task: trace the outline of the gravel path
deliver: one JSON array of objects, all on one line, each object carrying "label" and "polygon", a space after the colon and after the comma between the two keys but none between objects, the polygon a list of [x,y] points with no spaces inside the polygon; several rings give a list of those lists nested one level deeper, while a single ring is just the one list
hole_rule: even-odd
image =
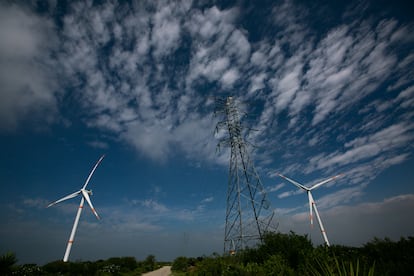
[{"label": "gravel path", "polygon": [[142,274],[144,276],[167,276],[171,275],[171,266],[165,266],[159,269],[148,273]]}]

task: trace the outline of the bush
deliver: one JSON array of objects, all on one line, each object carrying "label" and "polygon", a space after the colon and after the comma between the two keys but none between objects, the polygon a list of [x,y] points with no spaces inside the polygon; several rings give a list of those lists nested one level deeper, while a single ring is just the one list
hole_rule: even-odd
[{"label": "bush", "polygon": [[274,233],[268,233],[264,236],[263,243],[258,250],[258,255],[265,260],[269,259],[272,255],[279,255],[283,259],[287,261],[288,266],[297,271],[299,267],[305,259],[313,250],[313,246],[311,242],[306,235],[302,236],[298,235],[293,232],[288,233],[290,234]]},{"label": "bush", "polygon": [[376,267],[376,271],[379,271],[378,275],[414,275],[414,237],[408,237],[407,239],[401,238],[398,242],[394,242],[387,238],[383,239],[374,238],[372,241],[364,245],[361,249],[361,253],[366,261],[371,263],[375,262]]},{"label": "bush", "polygon": [[[414,237],[402,238],[396,243],[388,239],[375,239],[360,248],[334,245],[330,247],[320,246],[314,248],[306,236],[300,236],[291,231],[289,234],[273,233],[266,234],[261,245],[256,248],[242,250],[233,256],[221,256],[215,253],[208,257],[191,258],[183,257],[176,258],[171,266],[175,275],[222,275],[226,276],[235,275],[247,276],[254,275],[345,275],[349,276],[360,275],[373,275],[375,270],[375,275],[414,275]],[[111,258],[107,260],[101,260],[94,262],[69,262],[57,261],[49,263],[41,267],[34,265],[16,265],[17,259],[13,253],[7,253],[0,257],[0,275],[138,275],[160,267],[153,255],[149,255],[144,261],[138,262],[132,257]]]},{"label": "bush", "polygon": [[173,262],[172,267],[172,271],[181,272],[187,272],[187,271],[189,267],[189,262],[188,258],[181,256],[182,257],[177,257]]},{"label": "bush", "polygon": [[277,254],[278,255],[272,255],[268,260],[267,259],[263,265],[263,270],[265,275],[278,275],[283,276],[296,275],[294,270],[291,268],[287,262],[281,255]]}]

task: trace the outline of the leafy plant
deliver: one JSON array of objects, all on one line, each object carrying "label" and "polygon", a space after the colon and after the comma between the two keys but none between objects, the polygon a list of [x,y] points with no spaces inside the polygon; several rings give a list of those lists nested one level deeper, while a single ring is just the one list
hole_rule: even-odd
[{"label": "leafy plant", "polygon": [[[309,271],[311,275],[318,276],[326,276],[324,275],[331,276],[357,276],[361,275],[372,276],[374,275],[375,268],[375,264],[368,266],[364,265],[361,268],[359,259],[356,260],[356,262],[351,262],[339,261],[335,255],[332,259],[327,259],[315,258],[315,264],[310,266],[308,271]],[[333,260],[333,263],[330,261]]]},{"label": "leafy plant", "polygon": [[3,275],[9,275],[12,273],[14,266],[17,262],[17,259],[15,254],[11,252],[8,252],[0,256],[0,274]]}]

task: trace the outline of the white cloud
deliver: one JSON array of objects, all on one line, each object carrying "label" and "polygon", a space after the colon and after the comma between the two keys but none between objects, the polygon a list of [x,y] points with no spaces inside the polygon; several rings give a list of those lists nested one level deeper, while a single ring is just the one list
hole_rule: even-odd
[{"label": "white cloud", "polygon": [[344,145],[349,148],[346,152],[335,152],[327,156],[312,159],[311,163],[316,162],[315,164],[318,169],[326,168],[335,165],[346,165],[364,160],[388,153],[392,153],[396,149],[401,148],[414,139],[414,135],[412,133],[413,125],[407,125],[404,123],[397,123],[381,130],[371,135],[363,137],[358,137]]},{"label": "white cloud", "polygon": [[285,43],[294,49],[300,46],[303,42],[304,38],[307,34],[307,29],[301,21],[301,18],[305,18],[307,14],[307,10],[298,5],[295,6],[293,2],[289,1],[284,1],[279,4],[274,6],[272,10],[272,15],[273,22],[276,28],[284,29],[283,30],[282,44]]},{"label": "white cloud", "polygon": [[213,201],[214,199],[214,197],[212,196],[210,197],[208,197],[202,200],[201,203],[208,203]]},{"label": "white cloud", "polygon": [[42,209],[46,207],[50,202],[42,198],[24,198],[22,204],[30,208],[35,208]]},{"label": "white cloud", "polygon": [[345,188],[335,192],[331,193],[323,197],[316,199],[315,200],[317,204],[320,209],[324,209],[331,208],[340,204],[345,204],[355,200],[356,199],[360,198],[363,194],[362,190],[360,186],[355,187]]},{"label": "white cloud", "polygon": [[[120,208],[129,210],[123,211],[123,215],[119,216],[122,220],[119,224],[123,224],[127,222],[127,217],[135,217],[135,220],[140,224],[150,225],[155,228],[162,229],[166,226],[165,225],[185,222],[209,220],[213,216],[215,216],[215,210],[207,210],[205,206],[214,201],[214,197],[208,197],[201,200],[200,202],[193,205],[178,207],[181,205],[167,205],[153,198],[139,199],[127,200],[126,203],[131,206],[125,208],[124,206],[115,208],[116,211]],[[117,219],[118,214],[112,214],[112,211],[106,209],[101,212],[109,211],[109,219]]]},{"label": "white cloud", "polygon": [[283,183],[279,183],[281,184],[278,184],[272,187],[267,188],[267,192],[269,193],[277,191],[284,187],[286,185]]},{"label": "white cloud", "polygon": [[300,189],[295,189],[297,190],[292,190],[281,193],[278,196],[278,198],[282,199],[283,198],[290,197],[290,196],[304,193],[304,191]]},{"label": "white cloud", "polygon": [[238,71],[234,69],[230,69],[225,72],[221,78],[221,81],[224,87],[230,87],[236,82],[239,77],[239,75]]},{"label": "white cloud", "polygon": [[151,125],[148,123],[134,122],[126,125],[127,129],[121,136],[126,141],[135,147],[138,151],[155,160],[159,160],[163,161],[167,159],[169,154],[171,139],[171,135],[168,131],[168,126],[163,123],[156,125]]},{"label": "white cloud", "polygon": [[251,56],[251,63],[255,65],[256,66],[262,66],[266,65],[267,59],[266,55],[260,51],[255,51]]},{"label": "white cloud", "polygon": [[[319,209],[321,218],[327,232],[328,238],[332,244],[346,245],[351,246],[360,246],[370,241],[375,237],[382,238],[388,237],[394,240],[398,240],[402,237],[406,237],[411,236],[414,229],[414,224],[411,219],[408,210],[413,207],[414,200],[414,195],[410,194],[405,194],[387,198],[382,201],[361,203],[352,205],[341,205],[328,209]],[[318,224],[314,225],[313,230],[309,225],[308,209],[304,212],[295,214],[291,217],[286,214],[291,214],[293,210],[288,209],[284,210],[282,208],[281,212],[279,228],[280,232],[288,232],[292,230],[299,234],[307,234],[311,236],[312,241],[316,244],[321,244],[323,243]]]},{"label": "white cloud", "polygon": [[[53,25],[52,17],[37,15],[20,6],[0,4],[0,78],[1,84],[0,129],[16,128],[21,121],[36,114],[47,124],[59,117],[57,103],[65,105],[65,99],[69,97],[81,112],[77,114],[85,125],[125,142],[145,158],[165,162],[172,154],[179,153],[192,160],[214,162],[227,166],[230,154],[228,147],[215,156],[214,124],[212,96],[221,95],[223,89],[255,108],[251,127],[259,129],[248,137],[260,149],[251,155],[261,162],[260,171],[272,177],[271,167],[288,174],[316,175],[316,178],[340,171],[347,173],[345,179],[333,184],[338,190],[316,199],[329,233],[333,231],[333,240],[340,241],[347,230],[362,227],[364,231],[353,231],[364,239],[369,231],[383,228],[379,213],[391,210],[406,216],[401,205],[411,208],[412,196],[407,195],[369,204],[360,204],[353,207],[338,206],[357,202],[364,197],[367,185],[376,185],[372,180],[387,168],[412,158],[413,130],[413,86],[412,82],[414,55],[406,50],[412,41],[412,25],[403,26],[395,18],[380,21],[361,19],[344,20],[322,33],[305,23],[309,12],[288,0],[272,7],[272,18],[252,44],[249,31],[240,24],[248,11],[235,8],[222,10],[214,5],[200,9],[190,1],[176,3],[139,1],[127,6],[116,3],[94,4],[90,2],[71,3],[62,21],[63,27]],[[155,198],[136,199],[134,206],[108,207],[98,211],[106,216],[103,226],[109,229],[105,237],[114,237],[113,232],[124,234],[125,240],[135,240],[137,232],[156,233],[159,237],[167,220],[180,223],[193,222],[201,218],[211,221],[211,210],[206,210],[207,203],[213,203],[213,197],[206,197],[192,206],[176,207],[159,201]],[[279,199],[302,193],[299,189],[284,191],[284,183],[269,187],[268,192],[278,192]],[[301,229],[300,222],[308,229],[308,213],[300,213],[291,218],[286,225]],[[38,207],[45,202],[40,199],[26,199],[22,207],[10,206],[21,215],[30,207]],[[76,201],[55,207],[57,211],[73,213],[77,206]],[[413,229],[408,219],[394,216],[398,226]],[[277,209],[283,214],[291,214],[306,205],[305,197],[302,207]],[[64,97],[56,98],[57,80],[61,82]],[[105,141],[90,141],[92,147],[106,147]],[[98,227],[93,221],[86,227]],[[61,72],[65,78],[56,78]]]},{"label": "white cloud", "polygon": [[252,76],[249,90],[250,94],[251,92],[255,92],[257,90],[263,89],[265,86],[264,82],[265,82],[266,77],[267,77],[265,73],[260,73],[257,75]]},{"label": "white cloud", "polygon": [[231,34],[231,35],[226,42],[225,47],[226,45],[226,52],[227,52],[229,56],[234,57],[236,63],[241,65],[247,62],[247,61],[250,57],[251,51],[251,47],[249,42],[246,37],[246,36],[241,30],[237,29],[235,29]]},{"label": "white cloud", "polygon": [[399,101],[401,102],[401,106],[405,108],[409,108],[413,106],[414,106],[414,85],[402,90],[396,99],[395,100],[395,101]]},{"label": "white cloud", "polygon": [[162,204],[158,203],[159,202],[152,200],[154,199],[145,199],[147,200],[143,200],[136,202],[138,203],[142,205],[142,206],[147,208],[151,211],[163,213],[168,211],[168,208]]},{"label": "white cloud", "polygon": [[[80,115],[86,126],[111,134],[130,145],[140,154],[153,160],[166,161],[172,153],[182,152],[186,157],[227,164],[228,152],[215,157],[214,120],[207,115],[213,111],[206,92],[216,96],[225,90],[254,105],[257,101],[264,105],[255,110],[255,127],[259,130],[250,136],[253,144],[266,147],[254,156],[262,162],[264,170],[281,155],[281,166],[288,171],[302,170],[306,174],[316,171],[327,173],[337,169],[350,171],[359,163],[369,170],[364,174],[360,171],[352,180],[353,185],[364,176],[378,174],[365,164],[370,162],[384,168],[411,158],[407,147],[413,140],[408,109],[412,92],[408,69],[414,60],[412,55],[395,52],[400,44],[407,43],[409,26],[403,26],[394,19],[378,21],[353,18],[350,22],[343,21],[317,36],[306,22],[307,10],[287,0],[272,7],[272,18],[269,23],[276,33],[265,33],[253,43],[249,40],[249,30],[245,30],[239,23],[244,13],[238,7],[222,10],[216,6],[200,9],[189,0],[179,4],[142,2],[126,7],[119,4],[95,5],[82,2],[71,4],[63,20],[63,28],[59,33],[62,51],[56,53],[65,77],[65,86],[84,112]],[[23,43],[13,39],[2,41],[1,45],[17,41],[15,47],[22,47],[18,57],[26,60],[30,57],[50,53],[50,48],[43,48],[44,35],[34,36],[40,33],[53,34],[53,22],[34,15],[15,6],[8,6],[12,12],[18,12],[42,26],[23,37],[31,43]],[[41,101],[39,108],[55,112],[56,99],[51,89],[41,84],[46,92],[30,98],[28,105],[34,106],[34,101]],[[389,79],[388,91],[396,95],[392,102],[372,94]],[[19,102],[11,97],[1,103],[9,107],[2,110],[11,118],[24,118],[24,113],[10,112],[8,101]],[[55,78],[45,68],[38,80]],[[399,107],[405,115],[390,115]],[[2,47],[2,51],[13,57],[9,47]],[[367,96],[375,96],[376,100],[366,104]],[[392,129],[393,120],[401,122]],[[353,117],[355,109],[359,109],[357,118]],[[15,27],[16,22],[12,23],[3,26]],[[235,86],[241,90],[232,91]]]},{"label": "white cloud", "polygon": [[159,58],[167,55],[173,50],[177,48],[179,43],[181,27],[178,19],[174,11],[173,4],[161,7],[155,14],[153,18],[154,24],[152,31],[152,41],[154,45],[155,49],[154,55]]},{"label": "white cloud", "polygon": [[233,22],[238,14],[238,9],[220,10],[215,6],[202,12],[195,11],[190,19],[186,22],[186,26],[192,36],[193,52],[189,67],[186,83],[189,88],[201,77],[205,77],[211,82],[220,80],[224,89],[231,88],[234,83],[239,77],[239,69],[233,67],[229,70],[230,61],[236,65],[240,66],[246,63],[250,57],[250,44],[242,30],[237,29]]},{"label": "white cloud", "polygon": [[24,7],[20,7],[14,4],[6,4],[2,3],[0,8],[0,82],[2,85],[0,89],[0,129],[7,130],[13,130],[17,128],[20,122],[29,119],[41,118],[42,121],[48,123],[56,121],[57,105],[56,95],[58,72],[56,65],[51,57],[51,53],[56,45],[56,39],[53,29],[53,25],[51,21],[40,17]]},{"label": "white cloud", "polygon": [[290,71],[285,74],[279,79],[275,79],[271,80],[277,88],[276,109],[280,111],[286,108],[290,103],[295,96],[296,93],[300,86],[299,83],[299,72],[301,71],[301,67],[298,65]]},{"label": "white cloud", "polygon": [[[408,194],[384,199],[382,202],[372,202],[364,203],[354,206],[339,206],[325,213],[326,220],[332,220],[329,224],[332,238],[338,241],[338,243],[343,242],[354,245],[358,243],[362,243],[367,242],[375,236],[381,238],[388,237],[396,240],[403,236],[411,235],[414,226],[406,211],[413,207],[414,200],[414,195]],[[400,214],[398,217],[392,214]],[[357,241],[354,237],[358,237]]]}]

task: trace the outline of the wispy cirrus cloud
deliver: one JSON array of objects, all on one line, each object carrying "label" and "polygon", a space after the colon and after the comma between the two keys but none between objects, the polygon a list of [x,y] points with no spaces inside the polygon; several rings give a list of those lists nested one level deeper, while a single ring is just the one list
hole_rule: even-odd
[{"label": "wispy cirrus cloud", "polygon": [[[368,186],[382,184],[377,179],[387,168],[412,160],[414,133],[413,119],[414,31],[412,20],[394,18],[385,10],[368,18],[370,2],[343,3],[328,12],[322,3],[316,9],[309,9],[310,5],[287,0],[252,9],[241,2],[224,6],[214,3],[151,1],[136,1],[132,3],[106,1],[70,2],[62,10],[59,2],[49,1],[49,7],[22,3],[0,4],[0,132],[26,127],[24,123],[41,118],[40,128],[65,122],[64,127],[86,126],[100,136],[84,142],[91,147],[105,148],[117,143],[126,144],[144,159],[167,163],[179,155],[197,165],[206,162],[229,166],[229,148],[223,149],[216,156],[216,143],[225,133],[213,134],[217,118],[213,118],[214,96],[234,95],[242,112],[252,112],[245,118],[252,129],[247,139],[256,146],[251,156],[265,185],[280,172],[307,184],[343,172],[346,176],[317,191],[315,197],[330,238],[335,244],[356,240],[351,234],[366,242],[376,230],[385,228],[384,213],[395,224],[389,232],[398,235],[412,232],[412,224],[407,210],[411,208],[413,195],[403,195],[374,202],[360,203],[368,197]],[[224,208],[218,204],[220,195],[204,195],[185,206],[165,200],[158,186],[151,196],[97,205],[102,220],[97,222],[88,209],[82,214],[85,232],[78,237],[86,237],[78,245],[81,252],[110,245],[111,255],[136,254],[138,248],[158,248],[157,257],[179,248],[183,229],[173,227],[185,225],[197,228],[210,226],[220,230],[220,234],[213,230],[206,247],[204,229],[198,229],[191,243],[204,250],[200,255],[210,252],[212,241],[222,244]],[[44,210],[41,206],[50,202],[34,197],[7,205],[6,220],[16,222],[0,230],[17,241],[28,235],[21,229],[32,229],[49,235],[35,240],[42,246],[57,232],[60,240],[66,239],[68,229],[50,229],[30,220],[29,216],[43,212],[60,215],[46,219],[64,218],[65,224],[72,225],[78,199]],[[281,230],[309,233],[308,207],[303,192],[287,183],[268,185],[267,192],[274,193],[275,208],[283,201],[288,207],[276,209]],[[252,16],[259,9],[266,17]],[[93,234],[94,241],[100,239],[100,245],[89,243]],[[21,243],[22,253],[29,247]],[[301,203],[290,206],[296,198]],[[320,237],[317,227],[313,236]],[[95,251],[88,256],[97,256]]]},{"label": "wispy cirrus cloud", "polygon": [[[408,159],[411,154],[410,144],[414,140],[411,121],[413,115],[406,109],[410,104],[410,83],[408,75],[413,64],[403,39],[396,39],[396,33],[404,32],[413,26],[401,24],[394,19],[368,20],[357,17],[335,25],[323,35],[318,37],[313,36],[312,29],[302,24],[307,12],[290,5],[287,0],[282,5],[274,7],[273,13],[280,15],[275,24],[292,23],[292,27],[279,31],[283,39],[276,39],[271,43],[264,41],[258,45],[252,56],[252,61],[262,61],[261,66],[256,66],[256,75],[266,76],[260,80],[262,84],[256,85],[266,97],[258,128],[259,132],[254,135],[255,144],[266,144],[269,159],[269,150],[281,157],[278,168],[271,168],[267,175],[272,176],[276,170],[290,174],[299,172],[312,175],[316,172],[322,172],[325,176],[345,171],[347,180],[355,191],[344,196],[341,200],[346,201],[361,193],[367,183],[385,169]],[[389,95],[377,89],[390,83],[405,84],[405,89],[390,90]],[[267,77],[268,68],[265,61],[277,64],[272,77]],[[293,194],[292,190],[281,193],[282,198]],[[289,16],[297,14],[303,15],[300,20]],[[403,48],[402,55],[393,49]],[[266,95],[264,86],[272,90]],[[350,114],[356,110],[359,118]],[[277,120],[281,113],[285,121]],[[369,101],[369,97],[375,97],[377,101]],[[286,44],[290,46],[288,51],[283,49]],[[281,20],[284,14],[288,14],[286,20]],[[384,97],[378,97],[378,93],[384,93]],[[391,110],[400,110],[393,115]],[[405,69],[400,70],[401,61]],[[394,117],[400,118],[397,124]],[[286,37],[291,38],[283,44]],[[294,42],[303,41],[299,45]],[[352,143],[360,140],[360,144]],[[271,141],[267,137],[274,137]]]},{"label": "wispy cirrus cloud", "polygon": [[286,186],[285,185],[284,183],[283,183],[279,183],[281,184],[278,184],[272,187],[268,187],[267,190],[268,193],[276,192],[277,191]]},{"label": "wispy cirrus cloud", "polygon": [[292,190],[283,192],[278,195],[278,198],[285,198],[290,196],[299,194],[304,193],[304,191],[299,189],[295,189],[297,190]]},{"label": "wispy cirrus cloud", "polygon": [[[350,180],[350,185],[362,185],[362,179],[372,179],[384,169],[410,158],[413,135],[412,119],[414,115],[410,110],[412,103],[414,55],[408,50],[413,41],[412,24],[399,22],[396,18],[363,18],[350,8],[335,21],[327,23],[323,32],[317,32],[308,21],[311,16],[306,8],[289,1],[283,1],[269,7],[271,17],[262,21],[264,31],[253,40],[244,17],[248,11],[237,5],[224,9],[216,5],[200,6],[190,1],[172,3],[143,1],[135,4],[78,2],[70,4],[60,26],[54,26],[50,17],[36,15],[27,7],[14,5],[4,6],[12,13],[20,14],[27,24],[20,25],[5,13],[1,30],[15,29],[18,34],[28,34],[4,40],[1,49],[3,54],[34,69],[39,75],[28,83],[34,94],[17,103],[9,91],[18,91],[25,80],[15,81],[2,95],[10,95],[3,103],[8,126],[15,125],[27,113],[19,111],[45,108],[53,114],[60,99],[53,91],[58,88],[79,105],[81,121],[88,127],[95,129],[130,145],[141,155],[156,161],[165,162],[175,153],[184,154],[186,158],[224,164],[229,152],[215,156],[216,141],[213,134],[215,121],[211,116],[214,104],[210,97],[233,94],[242,102],[255,104],[255,132],[250,135],[251,142],[261,148],[253,154],[261,170],[271,177],[274,170],[286,172],[320,173],[324,175],[336,171],[356,172]],[[18,54],[9,53],[6,43],[23,48]],[[62,77],[56,79],[53,69],[57,64]],[[90,145],[103,146],[107,141],[91,141]],[[57,11],[53,8],[48,11],[50,16]],[[22,37],[30,41],[25,44],[20,41]],[[5,38],[12,32],[4,32]],[[366,168],[365,173],[357,167]]]},{"label": "wispy cirrus cloud", "polygon": [[[224,91],[231,91],[240,97],[242,101],[261,100],[264,108],[258,110],[258,131],[251,136],[253,144],[267,147],[253,155],[271,176],[273,170],[267,167],[275,161],[274,156],[283,156],[277,169],[293,173],[298,170],[308,174],[324,171],[324,175],[338,171],[349,172],[349,185],[364,189],[366,179],[373,179],[383,170],[410,157],[408,144],[414,139],[407,109],[411,92],[405,68],[411,67],[414,60],[394,50],[406,43],[400,37],[411,28],[393,19],[369,20],[357,17],[337,24],[318,37],[306,23],[307,10],[285,1],[271,10],[275,16],[268,22],[272,26],[284,27],[251,45],[247,31],[237,24],[242,14],[238,7],[222,10],[215,5],[200,9],[188,2],[160,6],[147,3],[153,9],[122,9],[122,5],[113,5],[110,12],[107,6],[88,7],[81,3],[73,6],[72,11],[66,18],[64,37],[66,51],[63,57],[72,57],[67,70],[76,79],[81,74],[87,81],[78,80],[86,106],[93,107],[88,117],[84,118],[88,126],[106,130],[132,145],[138,152],[155,160],[166,161],[177,149],[191,159],[222,160],[214,155],[216,142],[213,138],[214,121],[205,114],[212,109],[212,103],[202,91],[209,86],[219,89],[218,95]],[[395,94],[395,100],[390,102],[380,97],[374,103],[367,100],[383,85],[388,84],[389,93]],[[405,118],[397,124],[393,122],[389,110],[404,109]],[[349,193],[342,201],[354,198],[355,193]],[[282,199],[294,192],[281,192]],[[287,115],[287,124],[278,119]],[[242,88],[241,92],[234,92],[235,85]],[[359,115],[358,119],[352,115],[356,109]],[[101,53],[112,53],[109,58]]]},{"label": "wispy cirrus cloud", "polygon": [[[89,7],[85,4],[73,5],[73,12],[66,16],[63,37],[66,49],[61,58],[68,59],[67,71],[83,91],[81,95],[85,105],[93,107],[90,116],[85,119],[88,126],[105,129],[117,135],[132,145],[140,152],[156,160],[167,160],[173,144],[187,142],[180,140],[180,133],[185,133],[188,125],[199,129],[198,134],[206,133],[203,121],[199,114],[188,112],[191,106],[202,104],[201,99],[190,95],[182,95],[177,90],[170,88],[169,65],[162,61],[149,63],[152,58],[158,60],[174,51],[182,40],[181,34],[183,26],[182,22],[189,7],[188,2],[181,5],[164,5],[159,10],[155,4],[154,14],[138,8],[125,11],[119,6]],[[189,141],[197,144],[205,142],[196,139],[205,139],[205,135],[198,135]],[[100,54],[105,46],[108,53],[114,53],[108,58]],[[101,28],[109,39],[102,38],[102,33],[93,31],[97,28]],[[176,79],[174,85],[180,86],[180,79]],[[109,24],[115,19],[117,24]],[[118,11],[111,14],[108,10]],[[166,18],[163,14],[170,14]]]},{"label": "wispy cirrus cloud", "polygon": [[404,123],[399,123],[390,126],[370,135],[357,138],[345,144],[345,152],[334,152],[327,156],[320,155],[313,157],[310,161],[310,165],[315,167],[317,169],[321,169],[330,167],[336,165],[342,166],[373,158],[382,156],[386,153],[392,154],[395,150],[405,146],[413,139],[414,124],[407,125]]},{"label": "wispy cirrus cloud", "polygon": [[127,200],[126,203],[131,207],[124,213],[139,217],[141,222],[145,222],[161,229],[162,229],[167,225],[173,224],[177,221],[181,223],[185,222],[200,221],[207,219],[213,214],[208,213],[213,210],[207,210],[207,206],[214,200],[214,197],[207,197],[194,204],[180,207],[174,206],[170,204],[165,204],[153,198],[139,199]]},{"label": "wispy cirrus cloud", "polygon": [[212,196],[205,198],[202,200],[201,199],[201,203],[209,203],[213,201],[214,199],[214,197]]},{"label": "wispy cirrus cloud", "polygon": [[226,10],[220,10],[215,6],[203,11],[195,11],[193,15],[186,24],[192,40],[193,45],[189,67],[187,79],[187,87],[191,88],[200,78],[204,77],[210,82],[218,81],[224,90],[231,88],[240,77],[239,68],[247,62],[250,56],[250,51],[251,47],[243,31],[236,27],[234,22],[238,15],[237,8]]},{"label": "wispy cirrus cloud", "polygon": [[134,204],[138,204],[142,206],[143,207],[150,209],[152,211],[159,213],[163,213],[168,211],[168,208],[164,205],[157,202],[152,199],[148,199],[144,200],[137,200],[133,201]]}]

